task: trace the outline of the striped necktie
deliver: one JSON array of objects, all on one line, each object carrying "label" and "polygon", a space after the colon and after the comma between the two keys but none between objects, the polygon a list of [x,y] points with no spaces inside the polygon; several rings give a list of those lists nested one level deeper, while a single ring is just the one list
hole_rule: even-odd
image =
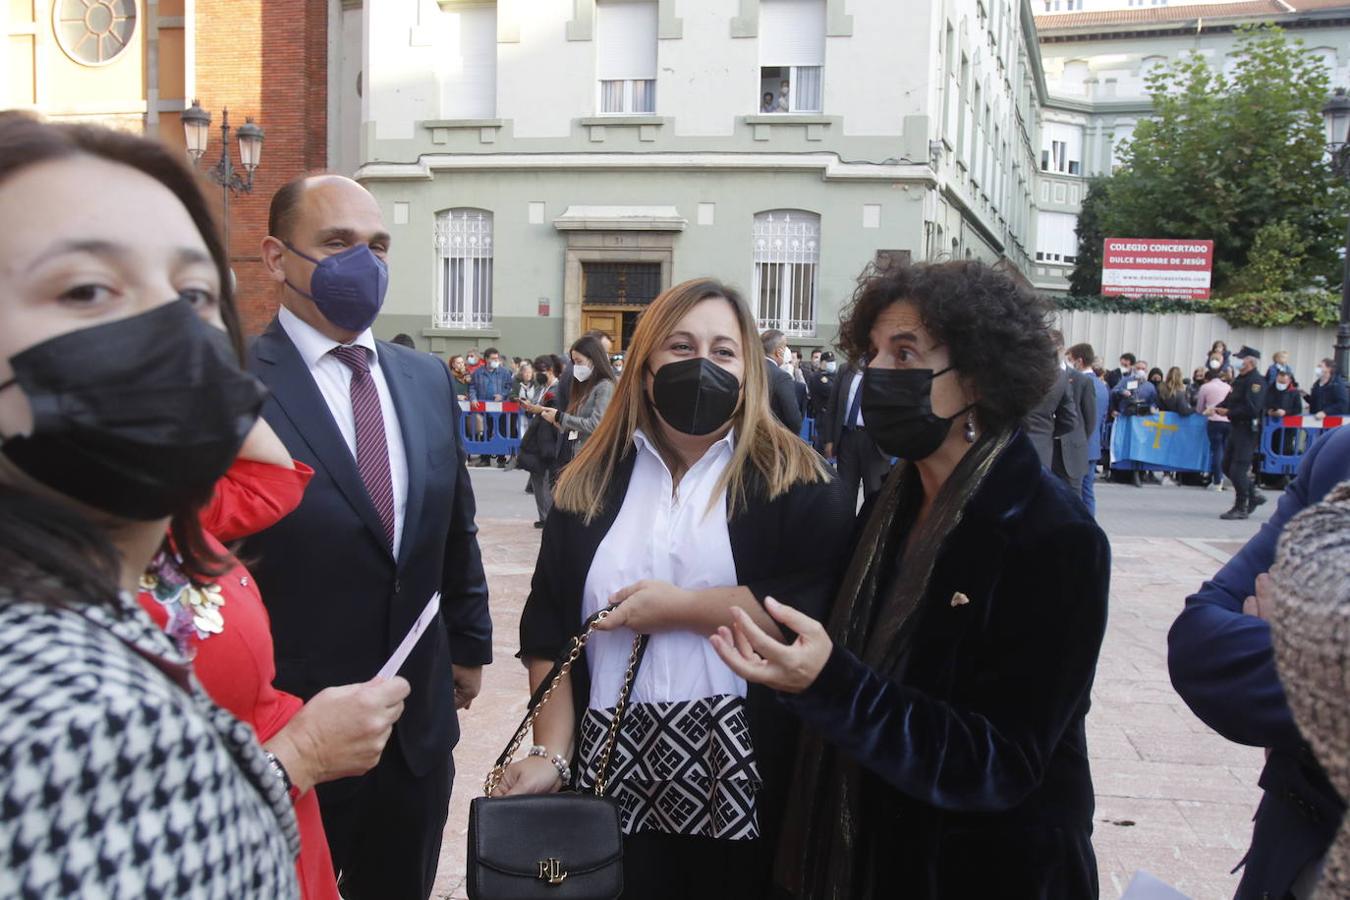
[{"label": "striped necktie", "polygon": [[357,467],[373,504],[382,522],[389,547],[393,548],[395,528],[395,509],[392,480],[383,416],[378,391],[370,370],[369,349],[359,346],[337,346],[330,352],[351,370],[350,396],[355,423]]}]

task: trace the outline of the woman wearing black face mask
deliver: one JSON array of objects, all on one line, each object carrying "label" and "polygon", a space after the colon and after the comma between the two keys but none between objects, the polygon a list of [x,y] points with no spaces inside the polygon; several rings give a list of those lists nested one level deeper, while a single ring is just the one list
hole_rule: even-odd
[{"label": "woman wearing black face mask", "polygon": [[[0,785],[0,892],[7,896],[77,896],[113,891],[130,896],[296,896],[297,823],[291,800],[249,727],[214,705],[193,677],[188,657],[132,599],[168,528],[187,570],[209,576],[226,568],[202,536],[196,514],[250,432],[262,402],[262,389],[238,365],[239,327],[229,293],[225,256],[192,175],[158,143],[98,128],[43,125],[22,115],[0,113],[0,219],[15,226],[0,249],[0,755],[9,761]],[[198,312],[216,305],[232,337],[203,321]]]},{"label": "woman wearing black face mask", "polygon": [[1043,468],[1018,423],[1053,382],[1056,362],[1046,306],[1007,277],[979,263],[953,262],[892,270],[864,279],[841,327],[842,342],[851,355],[871,358],[861,387],[863,416],[879,446],[902,459],[873,503],[827,625],[778,609],[774,618],[800,636],[788,646],[744,616],[712,638],[724,661],[748,680],[775,688],[807,726],[775,874],[793,896],[807,898],[1097,897],[1098,885],[1091,836],[1094,798],[1083,727],[1105,619],[1109,577],[1109,544],[1075,494]]},{"label": "woman wearing black face mask", "polygon": [[[521,624],[521,651],[536,689],[589,616],[618,603],[535,721],[536,754],[508,768],[499,794],[547,793],[573,782],[591,788],[603,747],[597,736],[613,717],[635,633],[652,635],[634,681],[608,780],[623,812],[625,897],[762,897],[768,889],[772,853],[787,789],[795,725],[762,691],[751,690],[715,656],[705,637],[740,609],[772,628],[763,604],[770,595],[820,616],[829,597],[851,528],[852,512],[828,469],[806,444],[778,423],[770,411],[764,362],[752,314],[739,294],[712,280],[694,280],[672,287],[649,305],[626,352],[628,370],[600,427],[560,478]],[[817,540],[804,548],[799,535],[810,532]]]}]

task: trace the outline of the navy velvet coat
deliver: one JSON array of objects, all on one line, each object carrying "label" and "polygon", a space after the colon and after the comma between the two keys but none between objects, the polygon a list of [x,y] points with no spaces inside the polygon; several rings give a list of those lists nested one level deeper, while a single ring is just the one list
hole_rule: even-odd
[{"label": "navy velvet coat", "polygon": [[1015,434],[941,548],[923,598],[904,671],[887,677],[837,646],[817,681],[803,694],[782,699],[805,722],[861,767],[859,846],[852,863],[852,896],[923,898],[1093,898],[1099,891],[1091,838],[1094,801],[1084,726],[1107,611],[1110,565],[1109,542],[1075,494],[1043,468],[1029,439]]}]

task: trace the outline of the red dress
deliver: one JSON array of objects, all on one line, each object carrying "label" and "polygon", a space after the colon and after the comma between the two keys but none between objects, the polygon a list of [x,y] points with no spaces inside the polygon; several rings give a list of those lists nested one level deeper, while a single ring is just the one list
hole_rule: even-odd
[{"label": "red dress", "polygon": [[[275,669],[269,617],[249,571],[238,561],[212,584],[194,588],[166,553],[155,558],[141,582],[140,605],[167,631],[195,655],[193,669],[206,691],[217,703],[254,728],[260,743],[269,741],[303,705],[301,699],[273,688]],[[219,554],[229,556],[222,545],[270,527],[297,507],[314,470],[296,461],[294,470],[252,461],[237,460],[217,484],[214,497],[200,518],[209,545]],[[340,900],[316,794],[312,789],[294,800],[302,845],[296,868],[304,900]]]}]

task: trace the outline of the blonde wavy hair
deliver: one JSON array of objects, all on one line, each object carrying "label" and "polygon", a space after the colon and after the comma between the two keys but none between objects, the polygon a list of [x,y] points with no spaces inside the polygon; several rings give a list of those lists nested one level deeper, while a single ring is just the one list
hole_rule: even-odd
[{"label": "blonde wavy hair", "polygon": [[765,361],[754,317],[740,293],[711,278],[696,278],[671,287],[654,299],[642,315],[630,346],[626,351],[625,370],[600,424],[573,461],[564,468],[554,491],[555,505],[590,522],[601,513],[608,488],[620,464],[633,446],[634,433],[639,427],[656,446],[675,475],[683,474],[678,455],[664,438],[661,423],[647,397],[645,375],[650,360],[685,315],[700,302],[714,297],[730,303],[738,320],[744,367],[741,400],[731,418],[736,437],[731,460],[712,495],[717,498],[726,489],[728,517],[745,507],[749,474],[753,468],[763,480],[769,500],[781,495],[797,484],[823,482],[831,476],[822,459],[803,441],[779,422],[770,409]]}]

